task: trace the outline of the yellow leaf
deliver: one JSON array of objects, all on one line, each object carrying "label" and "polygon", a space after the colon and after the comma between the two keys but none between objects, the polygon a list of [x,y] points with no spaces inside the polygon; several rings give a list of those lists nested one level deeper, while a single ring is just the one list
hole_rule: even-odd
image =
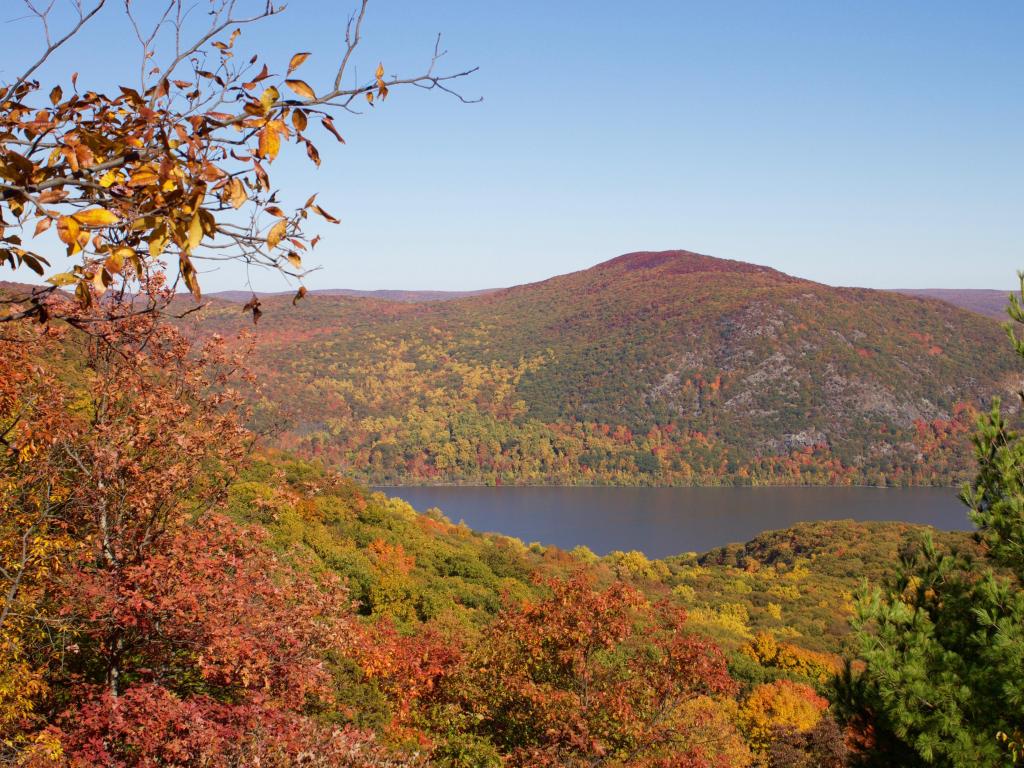
[{"label": "yellow leaf", "polygon": [[279,98],[280,94],[277,88],[272,86],[264,90],[260,97],[260,102],[264,109],[265,110],[269,110],[276,102]]},{"label": "yellow leaf", "polygon": [[259,152],[260,156],[272,161],[278,154],[280,147],[280,139],[273,121],[259,133]]},{"label": "yellow leaf", "polygon": [[267,237],[267,246],[271,249],[275,248],[284,238],[287,232],[287,223],[284,219],[276,223],[271,229]]},{"label": "yellow leaf", "polygon": [[188,238],[187,242],[189,251],[191,251],[198,247],[202,239],[203,235],[202,220],[198,212],[197,212],[190,221],[188,232]]},{"label": "yellow leaf", "polygon": [[374,100],[374,96],[372,92],[368,91],[367,91],[365,95],[367,100],[369,104],[373,105]]},{"label": "yellow leaf", "polygon": [[288,251],[287,258],[290,264],[296,269],[301,269],[302,265],[301,257],[297,252],[293,251]]},{"label": "yellow leaf", "polygon": [[113,212],[103,208],[92,208],[74,214],[73,218],[80,224],[87,227],[97,227],[110,226],[119,222],[119,217]]},{"label": "yellow leaf", "polygon": [[59,287],[66,286],[77,282],[78,278],[72,273],[65,272],[56,274],[50,277],[46,282]]},{"label": "yellow leaf", "polygon": [[111,277],[104,268],[100,267],[95,272],[92,279],[93,284],[97,292],[101,295],[105,292],[107,287],[113,282]]},{"label": "yellow leaf", "polygon": [[168,242],[169,238],[166,222],[154,228],[148,239],[149,252],[152,259],[158,258],[163,252]]},{"label": "yellow leaf", "polygon": [[300,96],[307,99],[313,100],[317,99],[315,93],[311,87],[305,82],[301,80],[293,79],[295,80],[286,80],[285,83],[287,87]]},{"label": "yellow leaf", "polygon": [[200,208],[198,211],[198,215],[200,219],[202,231],[203,235],[210,238],[216,237],[216,221],[213,215],[206,209]]},{"label": "yellow leaf", "polygon": [[311,54],[308,52],[300,52],[292,56],[288,68],[288,73],[290,73],[300,66]]},{"label": "yellow leaf", "polygon": [[385,72],[382,62],[380,62],[375,74],[377,80],[381,80],[384,76]]}]

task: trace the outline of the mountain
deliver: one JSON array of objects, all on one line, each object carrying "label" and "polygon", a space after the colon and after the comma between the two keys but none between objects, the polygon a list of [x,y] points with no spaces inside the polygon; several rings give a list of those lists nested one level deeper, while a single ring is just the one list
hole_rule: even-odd
[{"label": "mountain", "polygon": [[[262,427],[286,423],[279,444],[338,464],[368,482],[703,484],[728,483],[948,483],[961,479],[970,462],[967,440],[976,410],[1020,383],[999,324],[943,302],[877,290],[829,287],[763,267],[682,251],[631,253],[577,273],[452,301],[408,303],[338,296],[310,296],[293,308],[289,297],[266,297],[252,364],[263,389],[254,421]],[[233,332],[249,321],[232,305],[215,304],[195,320],[203,331]]]},{"label": "mountain", "polygon": [[[896,292],[911,296],[941,300],[958,307],[965,309],[1005,322],[1007,318],[1006,309],[1011,291],[1004,291],[985,289],[896,289]],[[1013,291],[1019,297],[1021,292]]]}]

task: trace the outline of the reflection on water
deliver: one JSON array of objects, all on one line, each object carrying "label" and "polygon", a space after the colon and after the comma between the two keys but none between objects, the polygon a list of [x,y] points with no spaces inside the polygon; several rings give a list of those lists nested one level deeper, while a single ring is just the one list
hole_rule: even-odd
[{"label": "reflection on water", "polygon": [[943,530],[968,530],[971,526],[954,488],[744,488],[442,487],[402,487],[379,489],[408,501],[419,511],[438,506],[454,522],[462,520],[473,529],[498,532],[531,542],[536,541],[569,549],[582,544],[602,555],[614,550],[640,550],[654,558],[690,551],[704,551],[724,544],[749,540],[762,531],[787,527],[797,522],[828,519],[889,520],[929,524]]}]

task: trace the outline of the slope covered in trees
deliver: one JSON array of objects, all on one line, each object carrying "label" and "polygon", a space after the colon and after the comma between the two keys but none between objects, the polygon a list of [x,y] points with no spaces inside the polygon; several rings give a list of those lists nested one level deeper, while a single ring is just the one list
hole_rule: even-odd
[{"label": "slope covered in trees", "polygon": [[[897,580],[896,564],[916,556],[953,558],[964,569],[999,537],[934,533],[935,546],[923,546],[913,525],[824,521],[765,534],[746,544],[654,561],[634,551],[598,557],[583,547],[569,552],[474,531],[367,489],[318,463],[281,453],[250,454],[252,435],[239,427],[246,410],[234,386],[239,361],[221,338],[196,344],[148,314],[125,317],[102,338],[25,324],[0,341],[0,457],[0,764],[40,766],[270,765],[383,766],[721,766],[845,766],[907,752],[889,714],[869,698],[871,677],[843,677],[842,656],[861,653],[866,635],[850,631],[860,583]],[[1019,522],[1019,493],[996,498],[1000,524]],[[1020,473],[1016,448],[990,463]],[[986,751],[993,759],[1010,753],[997,742]],[[935,720],[913,723],[934,739]]]},{"label": "slope covered in trees", "polygon": [[[966,437],[978,409],[1019,380],[998,350],[1004,333],[995,322],[941,303],[880,291],[828,287],[757,266],[679,251],[628,254],[590,269],[537,283],[446,302],[408,303],[312,296],[295,306],[283,299],[263,299],[253,364],[264,393],[257,424],[285,423],[282,446],[329,460],[369,482],[708,484],[725,483],[946,483],[963,478],[970,461]],[[247,321],[237,306],[214,302],[197,321],[200,331],[233,331]]]}]

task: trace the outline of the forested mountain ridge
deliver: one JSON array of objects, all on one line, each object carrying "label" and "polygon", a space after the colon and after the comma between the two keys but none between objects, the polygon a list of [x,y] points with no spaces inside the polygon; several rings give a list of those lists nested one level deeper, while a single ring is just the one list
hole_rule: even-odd
[{"label": "forested mountain ridge", "polygon": [[[311,295],[296,304],[282,298],[264,299],[252,364],[263,387],[259,419],[286,420],[281,445],[339,464],[368,482],[573,483],[667,484],[722,483],[947,483],[960,480],[968,462],[967,440],[976,409],[1014,387],[1018,378],[1000,350],[1004,333],[996,322],[942,303],[878,290],[829,287],[763,267],[681,251],[631,253],[583,271],[463,299],[422,304]],[[250,320],[237,306],[218,302],[190,319],[204,332],[234,332]]]},{"label": "forested mountain ridge", "polygon": [[961,308],[987,316],[1000,321],[1006,321],[1007,317],[1006,309],[1009,295],[1013,293],[1017,295],[1019,300],[1021,295],[1019,291],[1003,291],[991,289],[894,289],[896,292],[911,296],[940,300]]},{"label": "forested mountain ridge", "polygon": [[[420,290],[400,290],[388,289],[368,290],[346,289],[342,288],[334,289],[327,288],[310,290],[309,295],[332,296],[343,296],[357,298],[370,298],[394,301],[411,302],[444,301],[487,293],[493,289],[466,291]],[[245,304],[253,297],[251,292],[239,290],[228,290],[206,294],[207,298],[211,298]],[[292,297],[292,292],[257,293],[260,299]]]}]

